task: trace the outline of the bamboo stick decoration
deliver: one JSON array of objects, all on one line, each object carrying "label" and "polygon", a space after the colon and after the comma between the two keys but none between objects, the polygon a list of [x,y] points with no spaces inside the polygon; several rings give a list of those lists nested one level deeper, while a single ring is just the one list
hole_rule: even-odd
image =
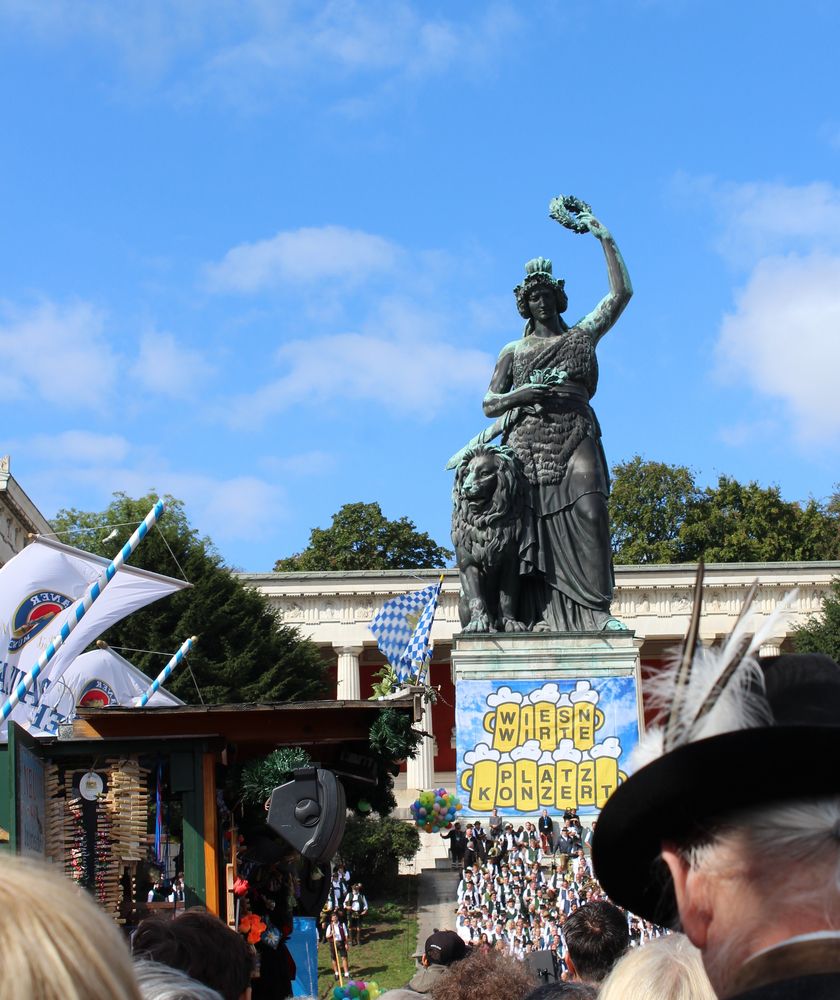
[{"label": "bamboo stick decoration", "polygon": [[158,691],[161,686],[188,654],[191,651],[192,647],[198,640],[196,636],[192,636],[185,641],[164,668],[140,699],[137,707],[142,708],[147,704],[152,695]]}]

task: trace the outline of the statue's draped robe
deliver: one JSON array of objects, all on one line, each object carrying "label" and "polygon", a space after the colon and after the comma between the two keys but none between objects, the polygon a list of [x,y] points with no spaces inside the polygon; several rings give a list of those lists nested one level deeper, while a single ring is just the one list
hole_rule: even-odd
[{"label": "statue's draped robe", "polygon": [[545,382],[547,373],[566,371],[565,394],[553,397],[538,414],[527,408],[506,434],[505,441],[521,459],[530,488],[522,528],[520,553],[523,590],[520,602],[520,616],[530,627],[542,621],[556,631],[588,631],[601,628],[609,616],[614,581],[611,553],[608,509],[609,477],[597,419],[589,403],[597,387],[598,371],[594,343],[585,332],[574,328],[554,337],[527,336],[515,344],[512,379],[513,390],[534,381]]}]

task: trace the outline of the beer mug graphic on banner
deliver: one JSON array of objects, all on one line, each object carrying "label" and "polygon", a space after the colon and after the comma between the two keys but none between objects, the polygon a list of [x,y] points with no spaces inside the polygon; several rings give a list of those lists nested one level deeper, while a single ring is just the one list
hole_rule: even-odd
[{"label": "beer mug graphic on banner", "polygon": [[[556,748],[559,738],[557,730],[557,709],[562,697],[557,682],[548,682],[529,694],[527,700],[533,707],[532,716],[530,722],[529,738],[538,740],[542,751],[552,751]],[[523,704],[523,716],[525,711]]]},{"label": "beer mug graphic on banner", "polygon": [[595,764],[595,805],[601,808],[620,782],[626,779],[626,775],[618,769],[618,760],[621,755],[621,746],[618,739],[614,737],[609,737],[591,749],[590,755]]},{"label": "beer mug graphic on banner", "polygon": [[595,733],[604,723],[604,713],[596,707],[599,697],[598,692],[592,689],[589,681],[578,681],[575,690],[568,696],[573,708],[573,737],[576,747],[581,750],[590,750],[595,742]]},{"label": "beer mug graphic on banner", "polygon": [[479,743],[474,749],[464,754],[464,762],[471,766],[463,772],[461,781],[464,788],[470,794],[469,807],[470,812],[490,812],[497,803],[498,793],[498,764],[501,754],[484,743]]},{"label": "beer mug graphic on banner", "polygon": [[588,758],[583,758],[578,766],[577,781],[577,803],[578,807],[595,806],[595,761]]},{"label": "beer mug graphic on banner", "polygon": [[573,745],[572,741],[563,739],[553,754],[555,762],[555,809],[563,810],[577,806],[578,790],[578,769],[582,756],[581,752]]},{"label": "beer mug graphic on banner", "polygon": [[514,765],[515,785],[515,809],[525,812],[534,811],[538,808],[538,798],[537,789],[538,771],[537,762],[541,755],[539,742],[535,739],[527,741],[523,746],[515,748],[510,755]]},{"label": "beer mug graphic on banner", "polygon": [[574,708],[568,700],[568,696],[564,695],[566,701],[559,704],[556,709],[556,728],[558,743],[566,741],[574,742]]},{"label": "beer mug graphic on banner", "polygon": [[544,751],[537,765],[538,797],[538,804],[540,808],[555,808],[556,763],[551,753]]},{"label": "beer mug graphic on banner", "polygon": [[503,686],[498,691],[488,695],[486,701],[491,711],[485,714],[483,721],[483,729],[493,735],[493,749],[502,752],[509,752],[520,743],[519,735],[522,693],[512,692],[509,687]]},{"label": "beer mug graphic on banner", "polygon": [[515,767],[512,761],[508,760],[504,760],[499,763],[498,768],[497,805],[503,808],[515,808]]}]

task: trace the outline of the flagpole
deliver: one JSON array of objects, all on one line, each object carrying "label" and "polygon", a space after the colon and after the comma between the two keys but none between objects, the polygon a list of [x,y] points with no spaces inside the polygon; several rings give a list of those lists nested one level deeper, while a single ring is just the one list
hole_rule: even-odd
[{"label": "flagpole", "polygon": [[16,686],[0,710],[0,722],[5,721],[30,689],[37,678],[119,570],[130,557],[163,513],[165,506],[163,501],[158,499],[143,521],[82,599],[78,600],[73,607],[73,613],[63,625],[59,634],[52,639],[46,650],[42,653],[37,662]]},{"label": "flagpole", "polygon": [[193,645],[198,641],[197,636],[192,636],[185,641],[179,649],[173,656],[165,667],[143,695],[136,707],[141,708],[145,706],[151,697],[155,694],[176,668],[183,660],[191,650]]},{"label": "flagpole", "polygon": [[[416,682],[419,687],[423,682],[423,674],[430,669],[431,656],[428,652],[419,668]],[[434,609],[431,616],[433,621],[439,601],[445,574],[441,573],[439,579],[438,587],[435,597]],[[431,624],[430,622],[429,634],[431,634]]]}]

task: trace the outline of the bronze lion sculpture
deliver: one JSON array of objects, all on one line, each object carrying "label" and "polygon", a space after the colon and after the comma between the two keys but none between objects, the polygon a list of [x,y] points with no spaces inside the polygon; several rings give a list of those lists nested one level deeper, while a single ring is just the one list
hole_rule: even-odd
[{"label": "bronze lion sculpture", "polygon": [[461,593],[459,611],[463,631],[469,633],[527,631],[526,626],[516,618],[519,589],[519,526],[521,522],[524,479],[518,458],[509,447],[480,444],[465,451],[457,467],[453,489],[452,538],[459,570]]}]

